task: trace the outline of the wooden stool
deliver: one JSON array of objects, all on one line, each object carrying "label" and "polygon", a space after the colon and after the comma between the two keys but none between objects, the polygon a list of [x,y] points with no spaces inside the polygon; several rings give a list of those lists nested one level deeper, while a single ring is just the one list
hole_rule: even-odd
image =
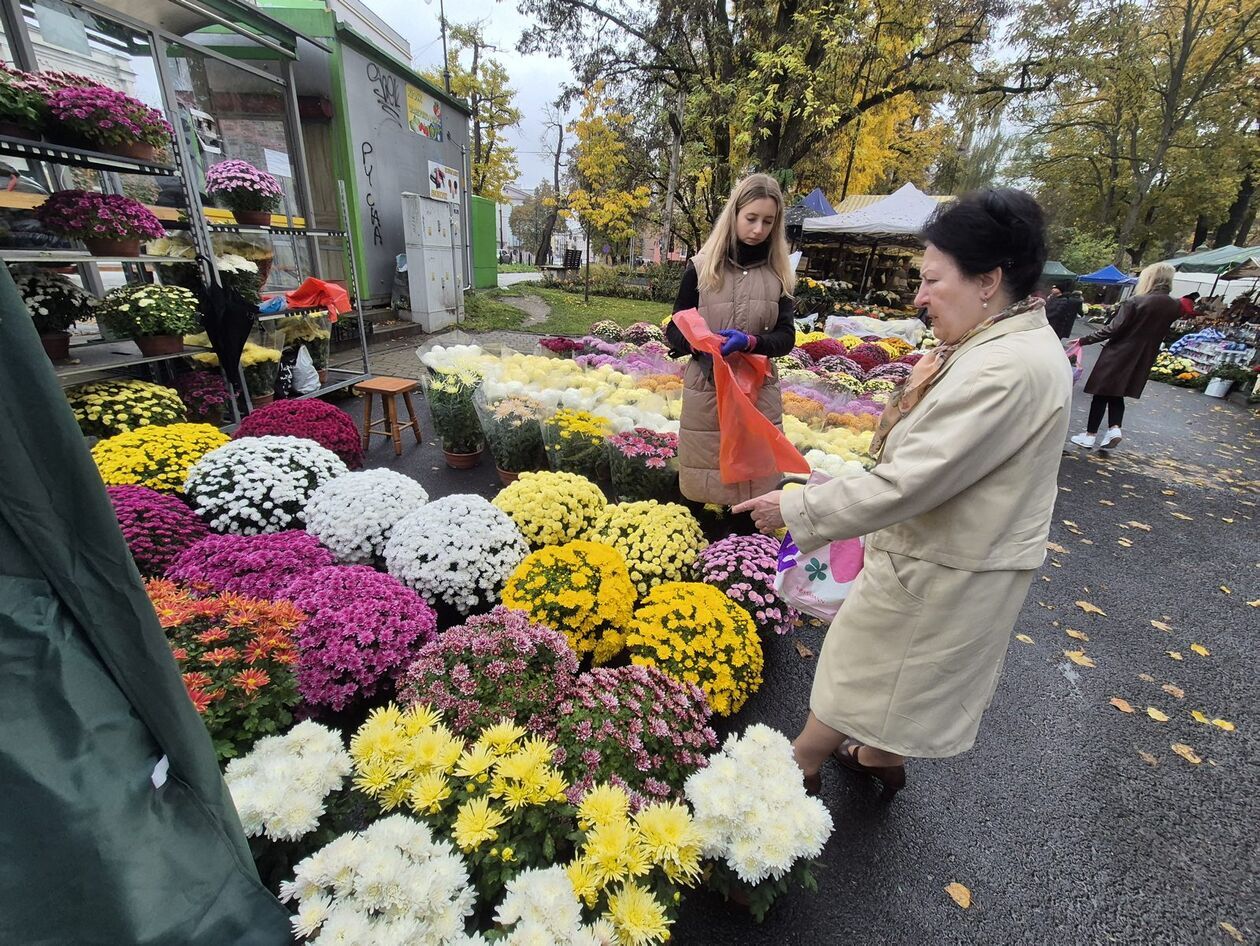
[{"label": "wooden stool", "polygon": [[[420,427],[410,394],[417,389],[418,383],[412,380],[390,377],[376,377],[355,385],[355,392],[365,397],[363,444],[365,451],[369,445],[371,435],[376,434],[392,438],[396,455],[402,455],[401,432],[408,428],[412,429],[417,443],[422,443]],[[382,406],[383,418],[380,422],[372,423],[372,394],[379,395]],[[401,394],[410,418],[408,423],[399,423],[396,396]]]}]

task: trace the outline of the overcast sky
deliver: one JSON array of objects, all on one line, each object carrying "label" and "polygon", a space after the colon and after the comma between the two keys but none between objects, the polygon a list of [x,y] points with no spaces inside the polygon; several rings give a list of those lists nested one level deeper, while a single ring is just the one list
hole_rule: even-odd
[{"label": "overcast sky", "polygon": [[[486,39],[500,48],[492,55],[503,63],[517,93],[515,103],[522,113],[521,127],[508,131],[508,142],[517,148],[520,176],[516,184],[531,191],[540,181],[552,179],[552,163],[541,140],[545,108],[555,97],[560,84],[571,76],[571,69],[565,60],[557,60],[538,55],[522,56],[516,52],[516,45],[528,21],[518,13],[514,4],[487,0],[446,0],[446,10],[449,22],[466,23],[483,20]],[[442,69],[442,49],[437,0],[427,5],[421,0],[363,0],[367,5],[410,42],[415,66],[420,71],[430,68]]]}]

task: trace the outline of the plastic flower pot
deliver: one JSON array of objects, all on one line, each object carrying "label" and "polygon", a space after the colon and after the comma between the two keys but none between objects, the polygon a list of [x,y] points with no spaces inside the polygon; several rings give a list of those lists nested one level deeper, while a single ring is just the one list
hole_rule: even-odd
[{"label": "plastic flower pot", "polygon": [[250,226],[270,226],[272,215],[270,211],[240,210],[233,210],[233,215],[238,224]]},{"label": "plastic flower pot", "polygon": [[1224,398],[1228,395],[1234,384],[1233,380],[1225,378],[1214,378],[1208,382],[1205,392],[1207,396],[1215,398]]},{"label": "plastic flower pot", "polygon": [[140,255],[140,239],[83,238],[83,242],[92,256],[136,257]]},{"label": "plastic flower pot", "polygon": [[445,461],[450,468],[460,470],[472,469],[480,464],[484,450],[479,448],[477,451],[469,453],[454,453],[443,449]]},{"label": "plastic flower pot", "polygon": [[142,355],[149,357],[181,353],[184,349],[184,343],[182,335],[150,335],[137,337],[135,341]]},{"label": "plastic flower pot", "polygon": [[65,331],[40,335],[41,342],[48,357],[54,361],[69,359],[69,350],[70,334]]}]

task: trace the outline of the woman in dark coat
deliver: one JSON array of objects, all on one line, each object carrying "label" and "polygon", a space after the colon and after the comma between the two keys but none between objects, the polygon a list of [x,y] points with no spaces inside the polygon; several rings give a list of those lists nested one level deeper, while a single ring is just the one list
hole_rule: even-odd
[{"label": "woman in dark coat", "polygon": [[[1093,395],[1086,432],[1072,437],[1071,442],[1081,447],[1110,449],[1121,442],[1125,398],[1140,398],[1163,341],[1172,323],[1181,317],[1181,304],[1169,294],[1175,270],[1168,263],[1157,263],[1147,267],[1141,272],[1135,296],[1125,302],[1112,322],[1094,333],[1079,339],[1082,345],[1107,342],[1086,383],[1085,392]],[[1101,438],[1099,433],[1104,414],[1108,415],[1109,428]]]}]

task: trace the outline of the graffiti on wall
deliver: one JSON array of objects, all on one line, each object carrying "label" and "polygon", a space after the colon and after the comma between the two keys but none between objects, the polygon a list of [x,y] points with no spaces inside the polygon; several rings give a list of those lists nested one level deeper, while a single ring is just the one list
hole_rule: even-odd
[{"label": "graffiti on wall", "polygon": [[403,94],[403,85],[396,76],[383,70],[374,62],[369,61],[366,66],[366,74],[378,106],[391,122],[400,128],[404,127],[402,119],[404,107]]},{"label": "graffiti on wall", "polygon": [[372,188],[375,165],[371,158],[375,150],[374,145],[366,140],[361,143],[360,149],[362,169],[367,183],[364,200],[367,210],[368,221],[372,229],[372,245],[376,246],[384,243],[381,220]]}]

